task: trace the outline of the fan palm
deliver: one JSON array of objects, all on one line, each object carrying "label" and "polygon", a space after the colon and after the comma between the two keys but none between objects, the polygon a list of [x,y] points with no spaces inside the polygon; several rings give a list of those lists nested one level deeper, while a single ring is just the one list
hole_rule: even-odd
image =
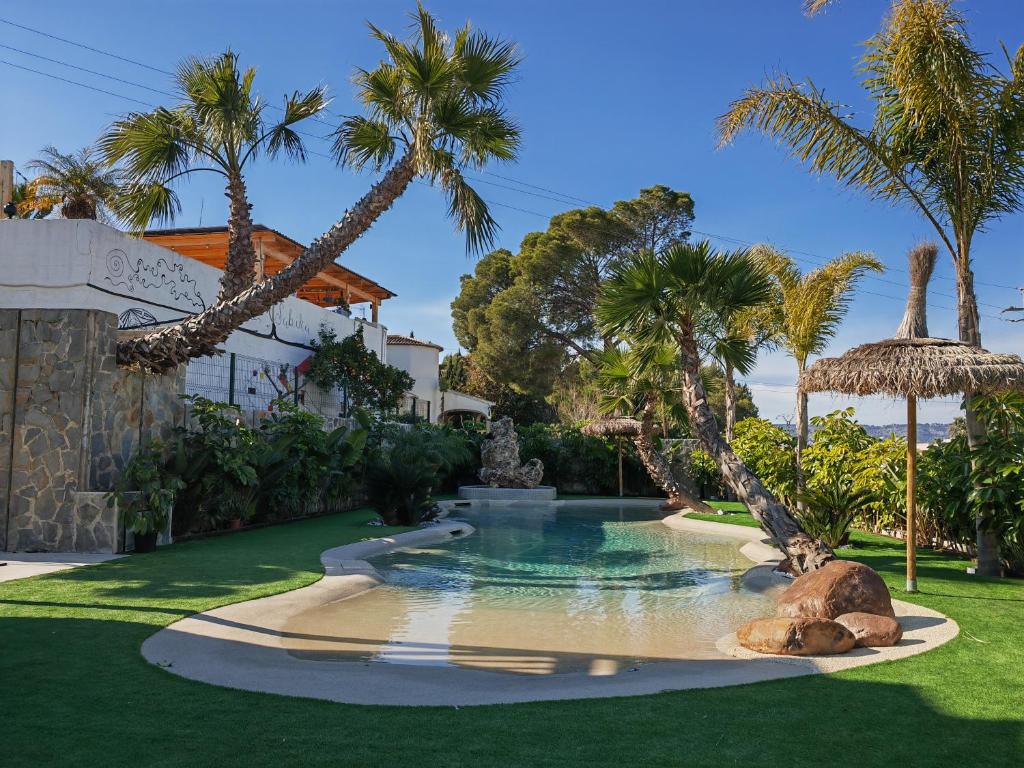
[{"label": "fan palm", "polygon": [[150,222],[172,221],[181,206],[173,187],[177,180],[203,171],[224,177],[229,205],[227,258],[221,284],[220,299],[230,299],[252,284],[255,276],[256,253],[252,242],[251,210],[244,178],[245,166],[265,151],[270,158],[282,153],[295,160],[305,160],[305,148],[295,125],[323,111],[329,105],[323,87],[285,97],[280,119],[269,123],[265,117],[268,104],[252,92],[256,69],[239,70],[237,54],[228,51],[212,59],[188,58],[178,66],[175,79],[181,103],[173,108],[159,107],[148,113],[131,113],[114,123],[99,142],[109,164],[122,163],[126,184],[115,205],[119,215],[131,228],[142,232]]},{"label": "fan palm", "polygon": [[[757,245],[751,252],[774,281],[773,299],[765,307],[768,313],[768,321],[779,343],[795,359],[798,377],[806,369],[810,356],[821,354],[837,332],[849,308],[854,287],[866,273],[883,271],[882,265],[873,255],[855,252],[845,254],[803,275],[791,258],[766,245]],[[798,472],[802,455],[808,444],[808,401],[806,392],[798,391],[796,404],[797,458]]]},{"label": "fan palm", "polygon": [[514,160],[519,144],[519,129],[505,113],[503,102],[506,88],[519,61],[515,46],[464,27],[449,39],[421,6],[413,16],[415,29],[405,42],[371,25],[371,34],[383,44],[388,58],[371,71],[358,70],[355,80],[367,114],[346,119],[335,135],[335,152],[339,161],[355,169],[370,168],[384,175],[333,227],[307,247],[300,256],[280,272],[178,324],[151,333],[121,340],[118,353],[122,363],[136,362],[155,370],[169,370],[191,358],[209,353],[245,321],[262,314],[294,292],[341,254],[399,198],[417,175],[443,187],[449,199],[449,213],[464,232],[471,249],[490,243],[497,227],[481,197],[466,183],[461,167],[482,168],[491,160]]},{"label": "fan palm", "polygon": [[87,147],[74,154],[64,154],[51,145],[40,150],[42,157],[31,161],[27,166],[39,174],[31,182],[33,199],[39,204],[34,209],[51,208],[59,205],[62,217],[68,219],[98,219],[105,220],[109,218],[109,206],[119,187],[119,173],[106,167],[92,147]]},{"label": "fan palm", "polygon": [[[859,188],[878,199],[911,205],[929,222],[952,258],[956,271],[959,340],[980,347],[981,334],[971,257],[972,238],[988,222],[1024,206],[1024,45],[1013,54],[1005,50],[1008,71],[1002,72],[972,46],[962,15],[952,8],[950,0],[896,0],[881,32],[868,41],[862,63],[866,88],[876,107],[872,123],[864,128],[853,123],[844,104],[829,99],[810,81],[800,84],[783,75],[768,80],[763,86],[749,89],[719,121],[720,144],[727,144],[745,129],[755,128],[787,145],[792,155],[808,163],[813,172],[830,174],[845,185]],[[998,553],[994,551],[995,537],[978,519],[979,572],[988,575],[998,572]],[[985,438],[967,393],[968,440],[975,446]],[[825,3],[808,3],[811,10]]]},{"label": "fan palm", "polygon": [[613,347],[595,353],[596,377],[601,393],[597,407],[602,414],[633,417],[639,420],[622,420],[623,429],[619,434],[632,438],[640,458],[651,478],[668,496],[668,504],[675,508],[688,508],[707,514],[714,514],[714,509],[689,493],[675,475],[669,462],[656,446],[654,438],[654,424],[659,408],[663,409],[679,399],[677,355],[673,346],[665,344],[649,355],[638,355],[634,351]]},{"label": "fan palm", "polygon": [[641,360],[654,358],[660,345],[672,343],[678,348],[681,393],[691,429],[714,458],[726,482],[789,557],[794,571],[801,572],[819,567],[834,557],[828,548],[805,534],[787,508],[777,501],[756,476],[744,465],[720,433],[700,375],[701,354],[716,348],[737,366],[752,366],[755,356],[748,339],[721,333],[729,317],[770,300],[772,283],[759,262],[747,252],[717,253],[705,242],[672,246],[661,254],[642,253],[618,267],[603,287],[596,314],[602,333],[643,340],[645,345],[636,351]]}]

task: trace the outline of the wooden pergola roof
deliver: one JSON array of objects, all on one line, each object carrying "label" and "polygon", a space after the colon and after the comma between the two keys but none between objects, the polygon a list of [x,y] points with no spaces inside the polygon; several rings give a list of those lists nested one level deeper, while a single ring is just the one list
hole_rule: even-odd
[{"label": "wooden pergola roof", "polygon": [[[297,297],[323,307],[337,306],[341,297],[349,304],[371,303],[375,322],[380,302],[397,295],[376,282],[340,265],[332,263],[305,284],[297,293]],[[226,261],[228,232],[226,226],[145,231],[145,239],[213,267],[223,269]],[[266,226],[254,224],[253,241],[257,256],[257,279],[275,274],[284,268],[302,253],[304,246],[279,232]]]}]

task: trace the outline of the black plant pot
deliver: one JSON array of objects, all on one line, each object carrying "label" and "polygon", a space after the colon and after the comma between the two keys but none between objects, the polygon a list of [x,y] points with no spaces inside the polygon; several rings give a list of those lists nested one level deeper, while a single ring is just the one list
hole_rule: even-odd
[{"label": "black plant pot", "polygon": [[157,543],[158,532],[153,532],[142,534],[136,533],[134,536],[134,551],[137,553],[147,553],[155,551]]}]

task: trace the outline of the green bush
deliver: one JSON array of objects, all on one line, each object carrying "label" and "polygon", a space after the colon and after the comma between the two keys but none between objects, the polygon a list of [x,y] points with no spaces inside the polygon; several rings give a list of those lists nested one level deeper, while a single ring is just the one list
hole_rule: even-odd
[{"label": "green bush", "polygon": [[790,504],[796,492],[796,478],[795,439],[782,429],[763,419],[755,418],[747,418],[737,423],[735,429],[735,437],[731,445],[739,457],[773,494],[784,503]]},{"label": "green bush", "polygon": [[272,521],[338,510],[345,506],[354,489],[354,479],[367,434],[366,418],[356,429],[339,428],[329,433],[323,430],[323,418],[303,411],[289,401],[275,401],[271,413],[255,428],[245,425],[237,408],[198,396],[189,396],[191,423],[176,430],[175,445],[166,468],[184,484],[175,502],[174,527],[177,534],[220,527],[233,521]]},{"label": "green bush", "polygon": [[856,489],[850,479],[846,478],[826,484],[819,483],[808,487],[798,495],[803,504],[803,508],[796,510],[795,514],[804,529],[810,536],[823,541],[830,547],[835,548],[848,543],[850,527],[871,501],[871,494],[863,489]]},{"label": "green bush", "polygon": [[368,459],[365,478],[367,496],[371,505],[388,525],[413,525],[418,523],[433,506],[433,494],[441,489],[448,478],[456,476],[474,461],[471,435],[456,430],[429,426],[407,428],[385,425],[375,434],[375,444]]}]

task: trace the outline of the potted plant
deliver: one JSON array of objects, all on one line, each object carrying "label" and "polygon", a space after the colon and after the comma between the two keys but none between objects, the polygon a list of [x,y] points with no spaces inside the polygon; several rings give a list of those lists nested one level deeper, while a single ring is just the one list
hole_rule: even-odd
[{"label": "potted plant", "polygon": [[155,439],[141,446],[129,461],[112,491],[107,494],[107,506],[111,507],[116,504],[123,511],[125,527],[134,533],[135,552],[140,553],[154,551],[159,534],[167,525],[175,494],[186,486],[181,479],[167,470],[164,460],[164,447],[161,441]]}]

